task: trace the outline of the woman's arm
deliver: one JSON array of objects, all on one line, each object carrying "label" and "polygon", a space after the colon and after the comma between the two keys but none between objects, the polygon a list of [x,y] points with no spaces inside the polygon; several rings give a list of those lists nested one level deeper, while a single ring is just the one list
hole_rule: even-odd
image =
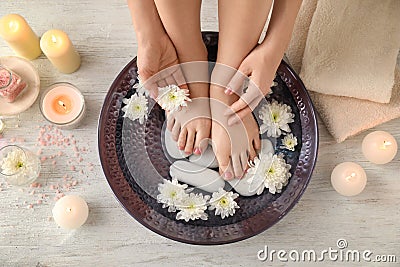
[{"label": "woman's arm", "polygon": [[268,28],[266,36],[262,43],[255,48],[242,62],[237,72],[228,84],[227,94],[237,93],[240,92],[244,81],[248,77],[250,77],[250,83],[246,93],[243,94],[239,100],[232,104],[230,108],[225,114],[232,117],[231,124],[237,123],[237,117],[232,113],[236,113],[240,118],[244,118],[248,114],[255,108],[264,96],[270,92],[270,87],[273,81],[277,69],[289,44],[297,15],[303,0],[275,0],[273,8],[271,20]]},{"label": "woman's arm", "polygon": [[[175,48],[165,30],[158,13],[154,0],[127,0],[137,38],[138,43],[137,60],[138,72],[145,88],[150,91],[150,95],[155,99],[158,94],[158,85],[163,86],[169,84],[166,80],[174,80],[183,88],[186,88],[186,82],[179,66],[179,62]],[[167,68],[163,75],[156,75]],[[174,75],[173,79],[167,77]],[[176,68],[169,68],[176,65]]]},{"label": "woman's arm", "polygon": [[166,34],[160,18],[154,1],[152,0],[127,0],[129,9],[131,14],[133,24],[137,37],[139,43],[146,42],[151,39],[158,39],[161,35]]}]

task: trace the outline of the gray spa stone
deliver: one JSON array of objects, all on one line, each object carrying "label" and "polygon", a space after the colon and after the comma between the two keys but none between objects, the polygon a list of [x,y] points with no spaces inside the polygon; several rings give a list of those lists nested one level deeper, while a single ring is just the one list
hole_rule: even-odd
[{"label": "gray spa stone", "polygon": [[220,177],[219,173],[215,171],[202,166],[197,165],[187,161],[175,161],[170,167],[170,174],[172,178],[176,179],[181,182],[198,188],[211,193],[218,191],[219,188],[223,188],[225,184],[224,180]]},{"label": "gray spa stone", "polygon": [[239,195],[244,196],[252,196],[256,194],[256,191],[254,191],[250,192],[250,186],[248,182],[247,183],[248,176],[247,178],[246,175],[241,179],[236,178],[227,182],[235,189],[235,190]]},{"label": "gray spa stone", "polygon": [[261,142],[261,152],[265,153],[263,154],[270,153],[274,153],[274,148],[272,142],[268,139],[262,139]]},{"label": "gray spa stone", "polygon": [[196,155],[194,154],[189,157],[189,161],[197,165],[209,168],[216,168],[219,166],[211,145],[208,145],[207,149],[200,155]]},{"label": "gray spa stone", "polygon": [[170,131],[166,129],[165,132],[164,138],[165,142],[165,147],[167,151],[170,156],[176,159],[182,159],[187,157],[188,155],[185,154],[184,151],[179,150],[177,146],[177,142],[176,142],[172,139],[172,135]]}]

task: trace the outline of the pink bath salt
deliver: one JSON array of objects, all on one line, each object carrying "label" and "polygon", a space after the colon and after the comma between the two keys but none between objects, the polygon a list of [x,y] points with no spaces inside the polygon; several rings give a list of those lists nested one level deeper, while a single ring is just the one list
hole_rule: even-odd
[{"label": "pink bath salt", "polygon": [[64,193],[60,193],[56,195],[58,196],[56,197],[61,198],[65,196]]},{"label": "pink bath salt", "polygon": [[57,155],[60,156],[64,155],[63,154],[62,150],[61,152],[60,150]]},{"label": "pink bath salt", "polygon": [[44,156],[42,157],[41,158],[42,163],[43,162],[47,160],[47,158],[48,157]]},{"label": "pink bath salt", "polygon": [[[57,189],[55,192],[57,194],[59,194],[61,191]],[[57,188],[58,188],[58,187],[57,186]]]},{"label": "pink bath salt", "polygon": [[[37,187],[40,188],[42,187],[42,184],[38,183]],[[40,174],[39,173],[39,175],[40,175]]]},{"label": "pink bath salt", "polygon": [[81,162],[83,161],[83,158],[81,157],[79,157],[78,161]]},{"label": "pink bath salt", "polygon": [[78,183],[75,179],[72,183],[73,186],[76,186]]},{"label": "pink bath salt", "polygon": [[51,137],[49,134],[47,134],[45,139],[48,141],[50,141]]},{"label": "pink bath salt", "polygon": [[41,146],[47,146],[47,142],[43,140],[41,140],[40,143]]},{"label": "pink bath salt", "polygon": [[0,187],[0,192],[3,191],[3,188]]},{"label": "pink bath salt", "polygon": [[20,192],[24,192],[22,188],[21,188],[17,190]]},{"label": "pink bath salt", "polygon": [[93,171],[94,169],[94,167],[92,165],[90,168],[89,166],[89,171]]},{"label": "pink bath salt", "polygon": [[33,208],[33,204],[29,204],[27,207],[28,209],[32,209]]},{"label": "pink bath salt", "polygon": [[36,182],[33,183],[29,186],[32,188],[37,188],[38,187],[38,183]]},{"label": "pink bath salt", "polygon": [[79,150],[75,145],[73,148],[74,152],[78,152]]},{"label": "pink bath salt", "polygon": [[62,178],[66,180],[68,177],[68,175],[66,174],[63,176],[64,177]]},{"label": "pink bath salt", "polygon": [[38,199],[37,202],[37,204],[40,204],[38,205],[42,204],[42,200]]},{"label": "pink bath salt", "polygon": [[52,161],[52,165],[55,166],[56,165],[56,161]]},{"label": "pink bath salt", "polygon": [[75,153],[75,157],[78,158],[79,158],[80,154],[79,153]]},{"label": "pink bath salt", "polygon": [[72,144],[76,145],[74,144],[76,144],[76,140],[74,140],[76,139],[72,140]]},{"label": "pink bath salt", "polygon": [[56,189],[55,185],[51,185],[48,187],[52,190]]},{"label": "pink bath salt", "polygon": [[84,174],[83,170],[80,170],[79,172],[82,176]]},{"label": "pink bath salt", "polygon": [[33,195],[35,194],[35,190],[33,190],[28,194]]},{"label": "pink bath salt", "polygon": [[[18,96],[27,86],[26,82],[22,80],[20,76],[17,74],[11,71],[9,71],[1,67],[0,72],[0,87],[5,89],[0,89],[0,96],[2,96],[5,100],[6,101],[10,103],[15,101],[15,100]],[[11,77],[11,82],[10,79],[10,75]]]},{"label": "pink bath salt", "polygon": [[12,143],[16,142],[16,138],[14,137],[10,139],[10,143],[11,141]]},{"label": "pink bath salt", "polygon": [[58,201],[60,198],[56,196],[57,197],[52,198],[55,200],[53,201]]},{"label": "pink bath salt", "polygon": [[70,169],[71,171],[75,171],[76,169],[77,168],[73,165],[69,167],[71,168]]},{"label": "pink bath salt", "polygon": [[39,149],[36,154],[39,155],[43,154],[42,153],[42,149]]},{"label": "pink bath salt", "polygon": [[25,139],[23,138],[17,138],[17,142],[22,143],[26,142],[25,141]]}]

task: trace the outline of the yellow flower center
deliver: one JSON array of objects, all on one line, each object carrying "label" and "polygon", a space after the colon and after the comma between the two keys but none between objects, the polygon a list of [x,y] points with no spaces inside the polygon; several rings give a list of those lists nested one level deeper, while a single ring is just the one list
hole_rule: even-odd
[{"label": "yellow flower center", "polygon": [[274,122],[277,122],[279,118],[279,114],[276,113],[272,113],[272,117]]},{"label": "yellow flower center", "polygon": [[176,191],[172,191],[170,194],[170,196],[172,199],[176,197],[177,194]]},{"label": "yellow flower center", "polygon": [[176,95],[173,93],[169,93],[169,99],[170,101],[174,101],[176,99]]},{"label": "yellow flower center", "polygon": [[219,201],[219,204],[222,206],[227,206],[228,204],[228,199],[227,201],[226,197],[222,197]]},{"label": "yellow flower center", "polygon": [[18,167],[16,168],[21,168],[25,165],[24,164],[23,162],[18,162],[16,166]]},{"label": "yellow flower center", "polygon": [[136,105],[135,107],[134,105],[134,109],[137,111],[141,111],[141,106],[140,105]]},{"label": "yellow flower center", "polygon": [[188,207],[188,209],[195,209],[195,207],[194,203],[191,203]]}]

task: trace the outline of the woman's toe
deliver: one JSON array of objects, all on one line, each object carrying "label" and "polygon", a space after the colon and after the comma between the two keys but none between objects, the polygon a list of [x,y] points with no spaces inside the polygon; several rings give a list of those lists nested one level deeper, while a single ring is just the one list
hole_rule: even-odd
[{"label": "woman's toe", "polygon": [[177,143],[179,150],[184,150],[186,145],[187,133],[187,129],[185,128],[183,128],[180,133],[178,139]]},{"label": "woman's toe", "polygon": [[208,145],[208,140],[209,134],[205,133],[205,132],[201,130],[196,133],[196,134],[193,153],[199,155],[201,154],[207,149]]},{"label": "woman's toe", "polygon": [[179,123],[178,122],[174,123],[174,124],[172,128],[171,135],[172,133],[172,138],[174,141],[178,141],[178,139],[179,135],[181,131],[180,127],[181,128]]},{"label": "woman's toe", "polygon": [[175,123],[175,118],[171,116],[170,115],[167,119],[167,128],[171,133],[173,128],[173,127]]},{"label": "woman's toe", "polygon": [[232,155],[232,163],[235,177],[237,178],[241,178],[243,176],[244,172],[242,166],[241,159],[239,154],[237,155]]},{"label": "woman's toe", "polygon": [[194,143],[195,137],[195,130],[193,129],[189,129],[187,132],[186,145],[184,149],[185,153],[188,154],[192,154],[193,152]]},{"label": "woman's toe", "polygon": [[223,179],[226,180],[231,180],[234,178],[234,174],[230,160],[229,154],[222,153],[217,151],[216,156],[217,160],[219,164],[219,169]]}]

